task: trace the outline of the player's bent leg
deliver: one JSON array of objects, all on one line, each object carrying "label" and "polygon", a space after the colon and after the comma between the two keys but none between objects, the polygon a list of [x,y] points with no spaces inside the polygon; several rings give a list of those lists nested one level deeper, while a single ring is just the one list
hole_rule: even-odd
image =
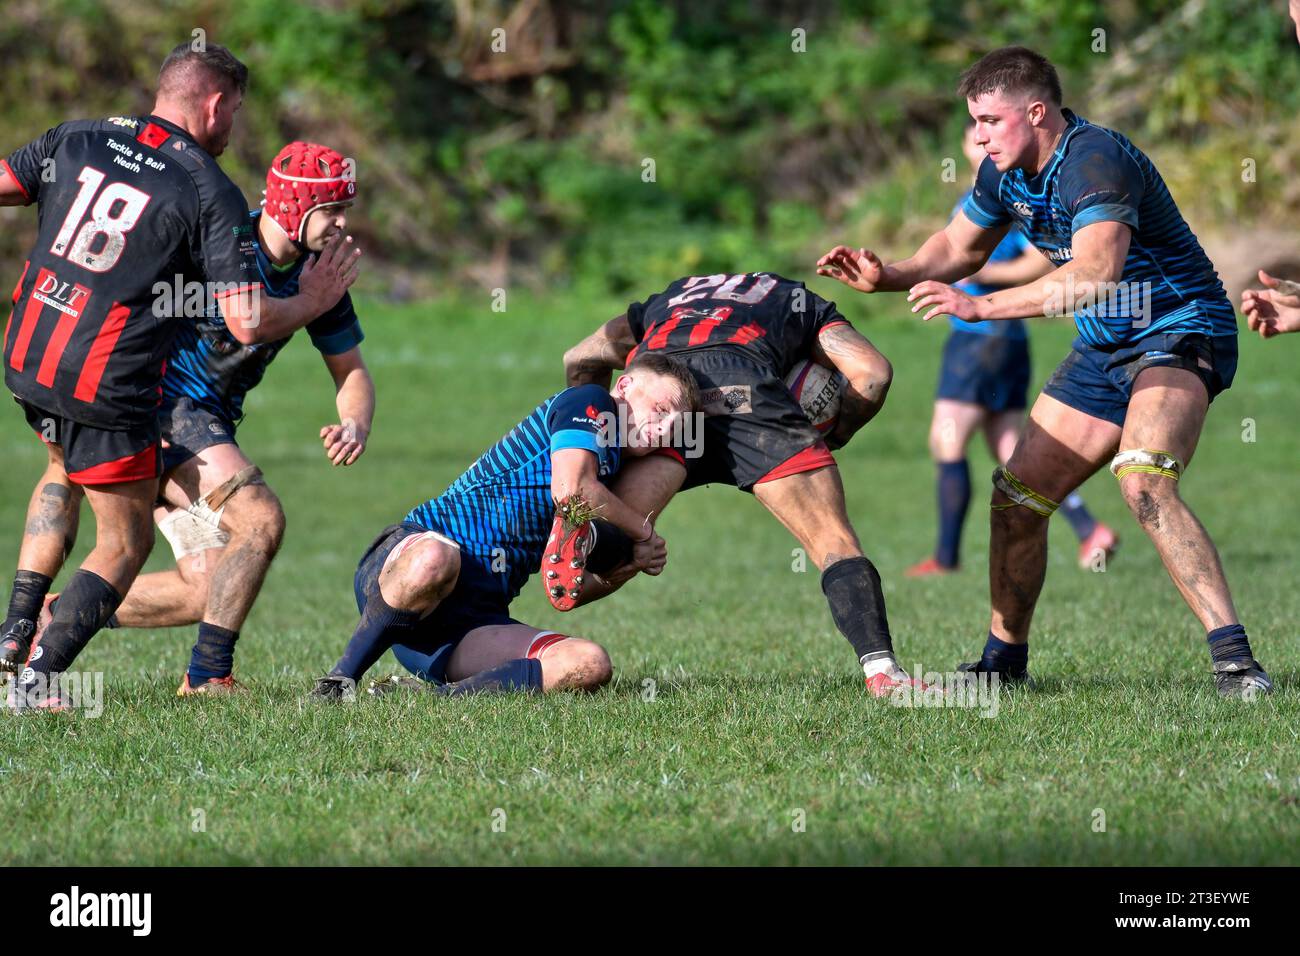
[{"label": "player's bent leg", "polygon": [[1207,531],[1181,497],[1178,483],[1197,446],[1210,399],[1200,377],[1186,369],[1156,366],[1138,373],[1119,450],[1110,468],[1117,477],[1126,503],[1157,549],[1171,579],[1207,633],[1219,692],[1230,697],[1272,690],[1268,676],[1254,658],[1246,633],[1237,615],[1217,551]]},{"label": "player's bent leg", "polygon": [[[178,695],[229,693],[241,689],[232,677],[234,650],[244,622],[282,540],[285,522],[282,507],[256,468],[235,443],[225,442],[206,447],[171,469],[163,486],[164,499],[180,510],[164,516],[160,525],[178,560],[177,572],[164,576],[147,576],[128,608],[128,620],[139,626],[162,626],[163,619],[171,623],[199,623],[198,634]],[[181,605],[168,604],[168,593],[188,576],[198,579],[192,595]],[[201,595],[203,606],[193,610]]]},{"label": "player's bent leg", "polygon": [[935,549],[931,556],[907,569],[907,577],[926,577],[951,573],[958,568],[961,535],[971,499],[971,483],[966,451],[970,437],[987,415],[982,406],[969,402],[940,398],[935,401],[929,437],[930,454],[936,465],[936,488],[938,515],[938,525]]},{"label": "player's bent leg", "polygon": [[864,553],[848,518],[839,469],[834,464],[756,484],[753,489],[756,498],[793,534],[822,573],[821,583],[834,623],[852,647],[865,675],[867,687],[874,696],[884,697],[903,684],[921,685],[906,674],[895,659],[879,573]]},{"label": "player's bent leg", "polygon": [[[476,628],[465,635],[451,655],[446,671],[447,679],[465,689],[468,681],[480,675],[488,675],[497,669],[516,670],[525,675],[531,666],[522,662],[535,661],[540,664],[540,683],[537,688],[522,686],[517,689],[540,689],[545,692],[565,690],[594,691],[608,683],[612,677],[612,665],[605,649],[595,642],[520,624],[508,624]],[[485,689],[494,678],[478,681]]]},{"label": "player's bent leg", "polygon": [[[1093,517],[1076,491],[1070,491],[1061,501],[1059,511],[1070,524],[1080,542],[1078,560],[1080,567],[1086,570],[1104,569],[1117,550],[1120,540],[1118,534],[1111,528]],[[1016,409],[990,415],[984,423],[985,440],[991,455],[1001,464],[1007,464],[1014,450],[1025,421],[1023,411]]]},{"label": "player's bent leg", "polygon": [[327,675],[317,681],[311,696],[334,700],[355,696],[356,684],[387,650],[402,642],[423,617],[427,617],[454,589],[459,578],[461,563],[459,546],[452,540],[432,531],[418,532],[405,527],[391,529],[386,541],[373,548],[363,559],[357,573],[357,588],[361,617],[343,654]]},{"label": "player's bent leg", "polygon": [[41,612],[51,585],[75,543],[83,492],[66,475],[61,447],[46,443],[49,460],[45,471],[34,490],[29,504],[10,601],[4,621],[0,626],[0,672],[18,673],[25,662],[38,630]]},{"label": "player's bent leg", "polygon": [[93,637],[108,622],[148,555],[153,543],[152,508],[157,492],[157,478],[89,486],[84,491],[96,518],[96,545],[60,594],[53,617],[39,644],[34,648],[18,682],[20,706],[33,707],[45,706],[53,697],[51,675],[63,674]]},{"label": "player's bent leg", "polygon": [[[181,508],[163,504],[154,511],[154,524],[167,540],[176,558],[176,565],[173,569],[139,575],[115,615],[115,620],[110,626],[133,628],[161,628],[190,625],[201,621],[206,605],[211,572],[224,546],[224,534],[218,539],[212,536],[213,530]],[[199,537],[212,538],[198,543]],[[195,549],[197,543],[204,545]]]},{"label": "player's bent leg", "polygon": [[1109,460],[1119,439],[1120,427],[1111,422],[1096,418],[1043,393],[1036,401],[1029,419],[1007,464],[996,469],[992,496],[989,580],[992,611],[988,637],[981,661],[971,666],[979,670],[995,670],[1014,680],[1025,676],[1030,625],[1045,577],[1048,521],[1062,499]]}]

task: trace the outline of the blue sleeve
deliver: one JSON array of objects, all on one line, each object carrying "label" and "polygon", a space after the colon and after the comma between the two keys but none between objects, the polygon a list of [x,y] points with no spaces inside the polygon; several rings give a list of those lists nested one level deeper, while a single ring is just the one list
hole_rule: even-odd
[{"label": "blue sleeve", "polygon": [[1072,217],[1071,228],[1072,233],[1088,225],[1104,221],[1121,222],[1136,230],[1139,224],[1139,207],[1144,191],[1143,175],[1136,161],[1118,142],[1103,134],[1091,138],[1077,150],[1071,150],[1058,175],[1058,196]]},{"label": "blue sleeve", "polygon": [[603,457],[613,443],[605,422],[616,421],[617,407],[613,398],[605,388],[594,383],[567,389],[556,396],[548,412],[547,423],[552,454],[563,449],[578,448],[593,452],[599,458]]},{"label": "blue sleeve", "polygon": [[353,349],[365,339],[349,293],[345,292],[342,298],[329,310],[305,326],[314,346],[324,355],[338,355]]},{"label": "blue sleeve", "polygon": [[979,167],[974,187],[961,207],[962,211],[973,223],[984,229],[993,229],[1011,222],[1011,217],[1003,205],[999,197],[1002,174],[995,167],[991,159],[986,157]]}]

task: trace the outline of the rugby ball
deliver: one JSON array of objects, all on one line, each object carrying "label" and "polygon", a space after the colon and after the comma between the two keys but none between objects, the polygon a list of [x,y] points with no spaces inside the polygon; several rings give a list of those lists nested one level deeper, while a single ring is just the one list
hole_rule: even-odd
[{"label": "rugby ball", "polygon": [[785,383],[812,425],[820,432],[827,433],[834,429],[838,419],[844,378],[840,373],[810,360],[805,360],[795,364],[785,379]]}]

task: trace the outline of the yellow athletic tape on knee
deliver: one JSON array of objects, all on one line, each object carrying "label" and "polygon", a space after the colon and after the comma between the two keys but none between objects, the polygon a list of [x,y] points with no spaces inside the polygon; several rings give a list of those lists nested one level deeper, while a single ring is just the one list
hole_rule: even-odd
[{"label": "yellow athletic tape on knee", "polygon": [[996,489],[1011,500],[1011,504],[991,506],[996,510],[1002,510],[1017,505],[1022,506],[1044,517],[1050,517],[1059,506],[1059,502],[1054,501],[1034,491],[1003,466],[996,469],[993,475],[993,483]]},{"label": "yellow athletic tape on knee", "polygon": [[1136,473],[1161,475],[1175,481],[1179,480],[1183,464],[1175,457],[1164,451],[1144,449],[1137,449],[1118,453],[1111,462],[1110,469],[1117,479],[1123,479],[1126,475]]}]

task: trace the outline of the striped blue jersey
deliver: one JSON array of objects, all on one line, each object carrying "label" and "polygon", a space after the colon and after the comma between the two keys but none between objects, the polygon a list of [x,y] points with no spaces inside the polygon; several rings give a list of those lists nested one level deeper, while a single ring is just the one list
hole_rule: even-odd
[{"label": "striped blue jersey", "polygon": [[605,388],[592,384],[567,389],[547,399],[468,468],[443,493],[411,510],[405,520],[448,536],[462,547],[462,576],[471,569],[475,580],[486,581],[490,575],[507,603],[519,593],[528,577],[539,568],[554,516],[554,504],[551,492],[551,454],[568,447],[588,450],[597,456],[597,475],[606,484],[620,468],[621,454],[617,442],[607,438],[616,432],[607,426],[617,414],[616,402]]},{"label": "striped blue jersey", "polygon": [[1072,260],[1071,236],[1085,226],[1105,220],[1129,225],[1132,235],[1120,283],[1112,293],[1073,313],[1081,342],[1108,350],[1128,345],[1154,333],[1194,332],[1214,336],[1237,335],[1236,315],[1213,266],[1181,214],[1153,162],[1122,134],[1090,123],[1065,109],[1067,126],[1050,161],[1032,178],[1019,168],[1000,173],[989,158],[980,166],[974,190],[962,207],[967,218],[984,229],[1014,223],[1042,253],[1058,265]]},{"label": "striped blue jersey", "polygon": [[[181,322],[162,381],[165,401],[186,397],[234,425],[242,416],[244,397],[261,381],[268,366],[292,336],[277,341],[242,345],[230,332],[214,305],[198,318]],[[340,355],[357,346],[364,338],[350,295],[346,291],[339,302],[305,327],[312,342],[323,355]],[[298,294],[300,276],[308,256],[302,256],[286,267],[277,267],[259,244],[255,243],[258,272],[265,292],[271,297],[288,298]],[[261,209],[250,212],[255,236]]]},{"label": "striped blue jersey", "polygon": [[[1027,339],[1027,331],[1023,320],[1009,320],[968,322],[949,315],[951,330],[1016,339]],[[1011,228],[989,256],[988,263],[1010,262],[1020,257],[1031,246],[1019,228]],[[972,296],[983,296],[999,291],[1000,287],[964,279],[954,286]],[[954,218],[970,194],[969,190],[952,210]]]}]

